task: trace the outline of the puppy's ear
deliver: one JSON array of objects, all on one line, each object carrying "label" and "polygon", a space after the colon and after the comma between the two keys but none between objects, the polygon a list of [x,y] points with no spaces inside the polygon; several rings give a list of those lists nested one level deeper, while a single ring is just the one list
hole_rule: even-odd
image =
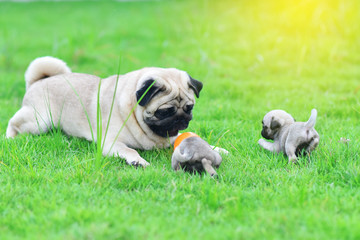
[{"label": "puppy's ear", "polygon": [[189,74],[189,87],[194,91],[197,98],[199,98],[199,94],[203,87],[202,81],[201,83],[200,81],[193,79]]},{"label": "puppy's ear", "polygon": [[271,121],[270,128],[270,129],[274,130],[281,127],[284,123],[284,120],[282,119],[278,119],[273,116]]},{"label": "puppy's ear", "polygon": [[[155,81],[154,79],[150,79],[145,81],[144,82],[140,88],[140,89],[137,90],[136,95],[137,101],[139,101],[142,96],[141,102],[140,100],[139,104],[141,106],[145,106],[156,94],[160,92],[161,88],[160,87],[155,85]],[[150,86],[150,88],[147,92],[147,90]],[[146,91],[146,95],[145,93]]]}]

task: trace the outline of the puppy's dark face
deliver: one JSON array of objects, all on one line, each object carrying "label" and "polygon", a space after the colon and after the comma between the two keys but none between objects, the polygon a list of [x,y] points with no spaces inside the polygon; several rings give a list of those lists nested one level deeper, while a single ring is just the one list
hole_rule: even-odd
[{"label": "puppy's dark face", "polygon": [[192,118],[192,111],[195,104],[195,94],[198,98],[202,87],[202,83],[192,78],[184,72],[176,69],[167,69],[158,72],[149,77],[145,80],[136,94],[139,104],[143,109],[142,117],[145,124],[157,135],[163,137],[169,137],[176,136],[180,130],[183,130],[187,128]]},{"label": "puppy's dark face", "polygon": [[272,120],[270,123],[270,124],[263,120],[262,123],[262,129],[261,134],[265,139],[274,140],[274,137],[275,135],[278,131],[280,126],[275,125],[277,126],[271,124]]}]

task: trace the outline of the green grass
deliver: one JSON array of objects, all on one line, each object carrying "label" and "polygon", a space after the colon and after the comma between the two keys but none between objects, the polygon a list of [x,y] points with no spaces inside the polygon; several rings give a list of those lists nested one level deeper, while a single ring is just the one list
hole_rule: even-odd
[{"label": "green grass", "polygon": [[[20,3],[0,2],[0,107],[0,239],[238,239],[360,239],[360,165],[359,161],[360,73],[360,27],[359,2],[355,0],[342,1],[306,0],[299,3],[284,0],[268,1],[203,1],[104,2],[66,2]],[[23,135],[13,140],[4,139],[7,122],[19,108],[25,91],[24,72],[32,59],[46,54],[64,59],[73,71],[90,73],[105,77],[117,73],[120,56],[122,73],[148,66],[173,67],[185,70],[193,77],[205,83],[194,110],[194,118],[188,130],[195,132],[212,144],[216,144],[219,138],[228,130],[218,145],[229,150],[231,154],[223,157],[223,163],[218,171],[219,179],[172,171],[170,163],[172,149],[157,149],[139,153],[152,165],[145,169],[136,169],[115,158],[102,158],[100,164],[95,164],[96,146],[84,140],[69,137],[58,131],[39,136]],[[318,110],[317,130],[320,135],[320,144],[307,163],[307,159],[300,159],[300,165],[288,165],[285,156],[271,154],[256,145],[260,135],[262,118],[268,110],[283,109],[289,112],[299,121],[306,121],[314,107]],[[339,141],[341,136],[350,139],[348,145]]]}]

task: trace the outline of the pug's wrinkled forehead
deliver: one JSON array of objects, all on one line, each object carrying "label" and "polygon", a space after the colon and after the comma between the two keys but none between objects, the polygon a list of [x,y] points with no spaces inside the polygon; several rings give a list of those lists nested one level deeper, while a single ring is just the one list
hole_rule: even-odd
[{"label": "pug's wrinkled forehead", "polygon": [[195,99],[194,95],[198,98],[203,85],[200,81],[194,79],[184,71],[179,70],[174,68],[164,69],[159,69],[155,68],[142,76],[138,84],[137,89],[136,96],[140,106],[146,106],[147,110],[151,110],[151,102],[156,102],[154,109],[166,104],[181,107],[186,104],[190,103],[195,104]]}]

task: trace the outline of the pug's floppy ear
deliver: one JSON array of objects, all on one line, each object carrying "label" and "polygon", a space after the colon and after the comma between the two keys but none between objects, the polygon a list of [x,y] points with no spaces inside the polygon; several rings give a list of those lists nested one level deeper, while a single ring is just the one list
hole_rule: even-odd
[{"label": "pug's floppy ear", "polygon": [[[137,89],[136,96],[138,102],[142,96],[144,96],[143,97],[139,103],[140,106],[145,106],[156,94],[160,92],[161,88],[160,87],[155,85],[155,81],[154,79],[150,79],[145,81],[144,82],[140,88],[138,91]],[[150,86],[150,88],[147,92],[147,90]],[[145,93],[146,91],[146,95]]]},{"label": "pug's floppy ear", "polygon": [[279,128],[283,125],[285,121],[282,119],[278,119],[273,116],[271,120],[270,129],[274,130],[275,129]]},{"label": "pug's floppy ear", "polygon": [[189,83],[189,87],[194,91],[197,98],[199,98],[199,94],[203,87],[203,86],[202,82],[199,81],[194,79],[189,75],[188,75],[190,79]]}]

